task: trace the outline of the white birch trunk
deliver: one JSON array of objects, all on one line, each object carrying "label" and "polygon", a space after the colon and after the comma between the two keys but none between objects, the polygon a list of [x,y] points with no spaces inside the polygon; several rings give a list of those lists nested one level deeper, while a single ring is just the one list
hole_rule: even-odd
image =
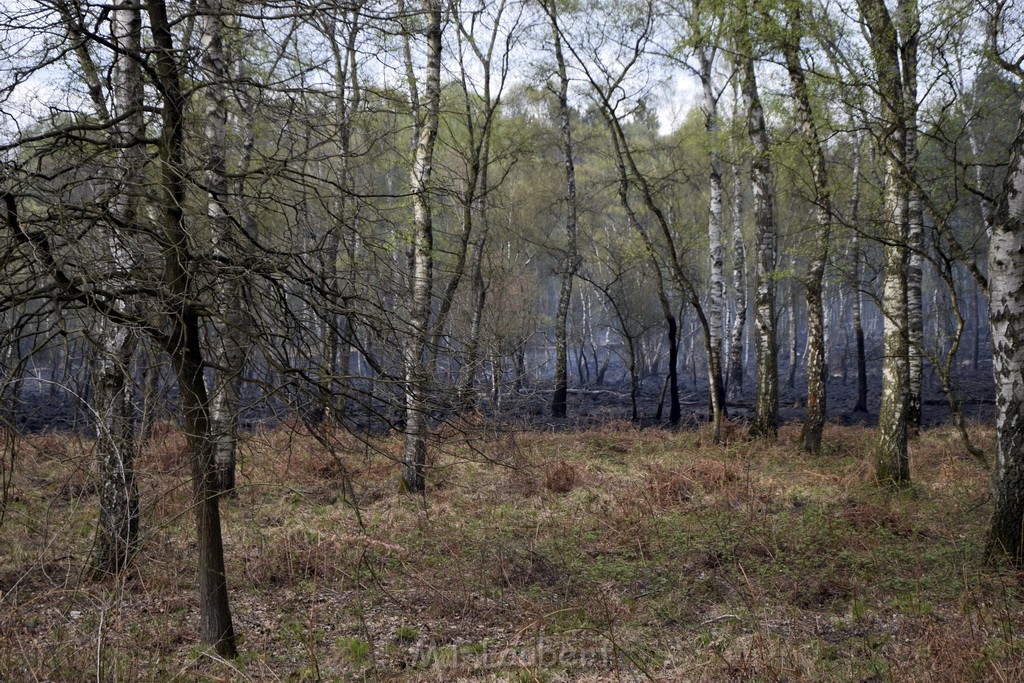
[{"label": "white birch trunk", "polygon": [[989,323],[993,354],[993,373],[996,391],[996,455],[993,485],[995,502],[988,542],[989,553],[998,551],[1006,554],[1018,566],[1024,564],[1024,253],[1024,101],[1022,103],[1016,139],[1012,148],[1003,191],[993,217],[988,256],[989,280]]},{"label": "white birch trunk", "polygon": [[826,406],[826,332],[823,303],[823,279],[828,256],[832,219],[832,212],[825,157],[811,107],[810,95],[800,57],[800,45],[801,31],[799,9],[791,15],[791,28],[796,34],[789,40],[785,40],[783,49],[804,142],[810,162],[814,186],[814,201],[816,208],[816,224],[811,262],[805,280],[807,312],[807,344],[806,348],[807,392],[806,417],[802,433],[802,443],[805,451],[815,454],[820,451]]},{"label": "white birch trunk", "polygon": [[921,29],[916,0],[900,0],[897,4],[897,19],[899,23],[900,47],[903,75],[903,98],[906,126],[906,147],[905,168],[907,188],[907,244],[909,252],[907,274],[908,396],[908,432],[917,432],[921,421],[921,397],[924,351],[924,342],[922,286],[924,257],[923,205],[920,193],[916,186],[918,157],[917,142],[918,134],[917,125],[917,85],[918,37]]},{"label": "white birch trunk", "polygon": [[881,107],[880,131],[885,135],[882,141],[884,160],[884,234],[882,312],[884,321],[881,407],[879,417],[879,441],[876,453],[876,478],[880,483],[904,487],[910,479],[907,445],[909,408],[909,351],[907,337],[907,206],[908,186],[905,174],[906,158],[906,112],[897,33],[884,0],[858,0],[858,6],[869,31],[869,40],[876,71],[876,81]]},{"label": "white birch trunk", "polygon": [[205,163],[207,191],[207,216],[210,222],[211,246],[214,261],[220,265],[214,284],[214,300],[217,313],[211,347],[212,360],[217,366],[210,398],[210,414],[211,434],[215,444],[214,462],[219,490],[226,493],[234,493],[241,375],[246,355],[243,340],[244,319],[241,304],[241,272],[230,265],[233,255],[231,247],[231,218],[228,213],[229,189],[226,166],[228,108],[227,99],[229,76],[224,49],[225,29],[225,9],[222,0],[200,0],[198,7],[201,19],[202,69],[205,99]]},{"label": "white birch trunk", "polygon": [[725,411],[725,397],[722,367],[722,348],[723,314],[725,297],[724,272],[724,252],[722,243],[723,223],[723,188],[721,155],[718,150],[718,100],[713,87],[713,59],[708,46],[700,45],[697,50],[703,93],[702,107],[705,118],[705,129],[710,139],[711,151],[709,175],[709,221],[708,226],[709,248],[709,270],[710,276],[708,306],[708,374],[711,405],[716,435],[720,432],[721,419]]},{"label": "white birch trunk", "polygon": [[778,427],[778,378],[775,312],[777,241],[773,202],[774,194],[769,148],[769,139],[759,94],[752,51],[752,41],[748,26],[744,26],[739,35],[739,61],[741,90],[747,110],[747,130],[752,143],[751,179],[754,203],[756,249],[757,253],[754,305],[756,385],[754,418],[750,430],[752,435],[775,439]]},{"label": "white birch trunk", "polygon": [[733,231],[732,237],[733,261],[732,286],[735,312],[732,325],[730,344],[730,367],[728,390],[730,398],[739,397],[743,390],[745,350],[744,345],[744,332],[747,313],[745,243],[743,231],[742,205],[743,201],[741,168],[739,162],[733,162],[732,167],[733,188],[732,207]]},{"label": "white birch trunk", "polygon": [[425,489],[427,445],[427,408],[430,380],[426,361],[433,272],[433,226],[429,190],[433,166],[433,155],[438,126],[440,95],[440,81],[442,25],[442,9],[440,0],[423,0],[427,54],[423,98],[412,111],[418,119],[416,144],[410,178],[413,212],[413,231],[411,249],[409,328],[404,351],[405,379],[405,406],[406,420],[403,459],[403,488],[409,492],[422,493]]},{"label": "white birch trunk", "polygon": [[[96,448],[100,477],[100,522],[94,569],[97,574],[115,572],[127,565],[135,551],[138,533],[138,493],[134,473],[135,448],[135,408],[132,395],[133,383],[131,364],[137,344],[136,332],[105,318],[98,322],[98,348],[92,371],[93,391],[92,404],[96,419]],[[125,226],[135,226],[139,217],[141,192],[140,185],[145,163],[145,150],[138,140],[144,136],[142,72],[137,60],[140,54],[142,25],[139,10],[130,3],[120,3],[114,10],[112,18],[112,37],[119,50],[114,69],[112,113],[120,120],[112,127],[111,140],[120,150],[119,195],[113,208],[114,216]],[[112,225],[107,247],[114,271],[130,273],[132,257]],[[118,299],[113,305],[119,312],[127,309],[127,302]],[[114,281],[114,290],[123,283]]]}]

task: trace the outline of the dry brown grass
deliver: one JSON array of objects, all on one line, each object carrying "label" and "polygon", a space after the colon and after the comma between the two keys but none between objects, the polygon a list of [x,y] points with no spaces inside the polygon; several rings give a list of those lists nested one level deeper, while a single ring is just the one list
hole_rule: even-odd
[{"label": "dry brown grass", "polygon": [[[980,543],[987,513],[987,474],[962,453],[952,429],[927,430],[912,446],[914,488],[899,495],[877,489],[871,480],[872,429],[828,425],[823,456],[810,457],[798,452],[799,426],[786,426],[775,444],[748,440],[735,430],[725,444],[711,445],[707,430],[673,433],[616,423],[586,432],[501,434],[444,430],[434,434],[427,500],[398,494],[395,437],[364,441],[333,429],[313,434],[301,423],[248,435],[241,444],[240,495],[224,504],[226,550],[236,626],[244,638],[242,659],[233,665],[215,663],[195,642],[196,610],[190,489],[180,430],[164,424],[139,458],[145,540],[134,570],[97,584],[84,581],[96,504],[89,442],[55,435],[19,440],[13,504],[0,537],[0,680],[318,680],[658,680],[937,680],[1024,680],[1024,603],[1019,572],[980,563]],[[991,444],[991,429],[971,428],[979,443]]]}]

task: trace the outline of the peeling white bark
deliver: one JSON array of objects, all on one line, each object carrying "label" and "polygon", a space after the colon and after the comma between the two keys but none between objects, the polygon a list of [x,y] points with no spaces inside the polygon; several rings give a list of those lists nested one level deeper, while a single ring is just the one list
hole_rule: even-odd
[{"label": "peeling white bark", "polygon": [[768,134],[757,86],[749,27],[744,26],[738,37],[740,48],[739,62],[741,90],[747,110],[747,126],[753,149],[751,165],[751,179],[754,203],[755,237],[757,254],[754,311],[756,381],[755,412],[751,428],[751,434],[773,438],[778,434],[778,380],[775,311],[777,240],[773,202],[774,196]]},{"label": "peeling white bark", "polygon": [[884,158],[884,235],[882,313],[884,318],[882,390],[879,420],[879,440],[876,452],[876,478],[882,483],[903,486],[910,480],[907,440],[909,397],[909,355],[907,337],[907,207],[908,185],[904,170],[906,165],[906,111],[897,32],[884,0],[857,0],[860,13],[868,28],[870,46],[876,69],[876,82],[881,108],[879,129],[886,134],[882,141]]},{"label": "peeling white bark", "polygon": [[989,317],[993,355],[993,371],[996,393],[996,458],[993,485],[995,503],[988,543],[990,553],[997,550],[1008,555],[1017,566],[1024,564],[1024,102],[1022,102],[1017,136],[1013,146],[1002,195],[993,217],[991,238],[988,251]]}]

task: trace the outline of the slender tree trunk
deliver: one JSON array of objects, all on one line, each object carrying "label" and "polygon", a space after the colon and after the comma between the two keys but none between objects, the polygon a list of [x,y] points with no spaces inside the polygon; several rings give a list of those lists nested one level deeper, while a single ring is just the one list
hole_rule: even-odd
[{"label": "slender tree trunk", "polygon": [[[211,223],[212,251],[215,263],[230,264],[232,257],[231,217],[228,212],[229,186],[226,167],[228,69],[224,50],[225,10],[222,0],[200,0],[198,7],[202,24],[202,71],[205,82],[205,152],[208,217]],[[220,269],[214,287],[214,297],[217,310],[211,356],[219,369],[215,372],[210,409],[211,432],[216,445],[214,459],[217,475],[217,489],[225,493],[234,493],[241,375],[246,357],[242,331],[244,326],[241,302],[240,271],[228,266]]]},{"label": "slender tree trunk", "polygon": [[570,109],[568,103],[568,90],[569,80],[563,53],[555,2],[545,2],[552,25],[552,34],[559,84],[558,99],[562,153],[564,158],[566,181],[566,217],[567,251],[561,266],[561,280],[555,324],[556,330],[556,356],[552,413],[553,417],[565,417],[567,412],[567,321],[574,278],[581,264],[578,243],[576,185],[574,159],[574,148],[570,120]]},{"label": "slender tree trunk", "polygon": [[193,288],[188,235],[185,226],[185,142],[184,137],[185,103],[173,36],[163,0],[146,0],[153,40],[155,60],[153,68],[159,84],[162,101],[161,115],[163,128],[159,145],[160,185],[162,192],[162,221],[166,246],[164,279],[169,291],[166,315],[169,326],[167,350],[176,371],[183,408],[196,505],[201,639],[224,657],[235,657],[237,651],[228,598],[218,500],[217,474],[214,465],[215,446],[209,420],[209,401],[203,377],[204,362],[200,344],[200,329]]},{"label": "slender tree trunk", "polygon": [[881,127],[885,169],[884,184],[884,229],[882,313],[884,317],[882,391],[879,419],[879,441],[876,453],[876,476],[879,482],[896,486],[909,484],[910,476],[907,446],[909,407],[909,354],[907,334],[907,206],[908,186],[905,173],[906,161],[906,112],[900,64],[897,32],[884,0],[858,0],[860,12],[868,28],[870,46],[877,73],[877,83],[881,104]]},{"label": "slender tree trunk", "polygon": [[479,361],[479,351],[483,314],[486,301],[487,288],[483,276],[483,253],[486,242],[486,228],[478,234],[474,247],[472,261],[473,306],[471,317],[469,338],[467,342],[464,358],[464,363],[459,391],[459,402],[463,409],[470,409],[475,402],[475,391],[476,377]]},{"label": "slender tree trunk", "polygon": [[[788,283],[789,297],[789,313],[787,317],[788,333],[787,337],[788,357],[788,367],[786,385],[788,389],[795,389],[796,370],[799,364],[799,321],[797,313],[799,298],[797,291],[797,282],[791,278]],[[796,263],[795,259],[791,261],[791,271],[796,273]]]},{"label": "slender tree trunk", "polygon": [[[630,222],[641,236],[648,256],[659,280],[659,295],[667,321],[671,318],[670,327],[674,333],[669,336],[679,336],[660,270],[659,257],[646,228],[633,211],[629,202],[628,193],[631,177],[639,189],[645,206],[654,217],[668,252],[668,266],[676,287],[694,309],[701,326],[707,361],[707,369],[710,386],[719,388],[710,392],[713,427],[713,438],[716,443],[721,439],[722,419],[725,415],[721,389],[721,370],[713,366],[712,361],[710,325],[694,286],[684,271],[672,226],[656,200],[651,186],[646,177],[640,170],[630,150],[627,137],[615,112],[613,104],[602,94],[602,112],[609,130],[619,177],[620,203],[626,211]],[[673,402],[670,419],[675,424],[681,416],[678,398],[678,383],[674,380],[671,384]],[[678,358],[678,343],[674,357],[670,347],[670,378],[676,380],[676,362]],[[626,162],[632,175],[626,174]]]},{"label": "slender tree trunk", "polygon": [[730,348],[730,375],[728,384],[729,398],[737,398],[742,394],[744,377],[744,333],[747,311],[746,284],[745,243],[743,232],[741,168],[739,162],[734,162],[732,166],[733,188],[732,206],[733,228],[733,274],[732,283],[735,311],[731,333]]},{"label": "slender tree trunk", "polygon": [[[606,118],[614,152],[614,158],[618,174],[618,191],[620,203],[628,218],[630,224],[641,238],[646,254],[657,284],[657,293],[666,325],[668,348],[668,369],[665,383],[670,395],[670,424],[677,424],[681,417],[681,407],[679,398],[678,381],[679,332],[677,321],[658,259],[657,251],[646,227],[641,223],[632,207],[629,197],[629,177],[626,172],[625,161],[621,140],[610,113],[606,112]],[[664,388],[656,419],[661,419],[664,400]]]},{"label": "slender tree trunk", "polygon": [[94,362],[92,404],[96,413],[96,452],[98,457],[100,478],[100,518],[94,568],[97,575],[117,572],[128,565],[136,549],[138,537],[139,507],[138,491],[134,474],[135,438],[135,417],[130,366],[137,344],[137,334],[122,326],[104,319],[99,325],[102,345]]},{"label": "slender tree trunk", "polygon": [[[97,551],[93,567],[97,576],[115,572],[126,567],[135,551],[138,538],[139,503],[134,471],[135,449],[135,414],[131,365],[137,343],[137,333],[108,319],[99,323],[99,348],[94,363],[92,404],[96,414],[96,447],[100,477],[100,515]],[[142,22],[139,8],[120,2],[112,14],[112,37],[119,51],[114,67],[113,112],[118,119],[111,134],[112,141],[120,150],[120,195],[114,209],[115,216],[125,225],[136,226],[141,208],[139,191],[133,190],[145,170],[145,151],[140,142],[144,135],[142,71],[140,67]],[[109,253],[118,271],[129,272],[132,265],[132,257],[112,228],[108,239]],[[118,300],[114,306],[120,311],[126,310],[128,304]]]},{"label": "slender tree trunk", "polygon": [[823,305],[823,283],[826,264],[828,259],[832,217],[831,197],[829,192],[826,161],[812,109],[809,91],[800,57],[800,42],[802,31],[800,12],[797,8],[791,15],[790,38],[783,41],[783,51],[797,110],[805,146],[810,160],[814,186],[814,201],[816,209],[816,225],[812,258],[805,280],[807,312],[807,395],[806,416],[802,433],[803,449],[809,453],[819,453],[825,420],[826,396],[825,315]]},{"label": "slender tree trunk", "polygon": [[909,252],[907,274],[908,396],[908,432],[915,433],[919,430],[921,421],[921,399],[924,345],[922,285],[924,256],[923,208],[922,197],[916,185],[918,156],[917,145],[918,132],[917,127],[917,69],[920,26],[917,0],[900,0],[897,4],[897,18],[900,37],[900,51],[903,74],[903,94],[906,125],[906,146],[905,169],[907,188],[907,244]]},{"label": "slender tree trunk", "polygon": [[200,348],[198,319],[193,309],[177,313],[174,334],[180,344],[171,353],[181,395],[188,450],[191,456],[197,523],[197,542],[199,554],[200,631],[203,642],[213,645],[220,656],[233,657],[237,653],[229,605],[218,499],[219,489],[219,472],[214,461],[216,445],[212,431],[209,407],[210,403],[203,378],[204,365]]},{"label": "slender tree trunk", "polygon": [[153,344],[147,344],[143,355],[145,362],[143,370],[142,411],[139,444],[147,444],[152,438],[156,423],[161,413],[160,384],[160,376],[159,353]]},{"label": "slender tree trunk", "polygon": [[414,111],[419,118],[413,167],[410,175],[413,210],[413,229],[410,280],[410,328],[404,351],[406,424],[405,429],[403,488],[409,492],[424,493],[427,449],[427,407],[430,379],[426,362],[433,270],[433,231],[430,198],[428,194],[432,171],[434,146],[437,134],[440,97],[440,80],[442,24],[442,8],[440,0],[424,0],[427,52],[426,78],[421,111],[418,106]]},{"label": "slender tree trunk", "polygon": [[629,365],[630,387],[631,413],[631,420],[636,423],[639,419],[638,401],[640,390],[640,381],[635,344],[633,337],[627,336],[627,342],[629,350]]},{"label": "slender tree trunk", "polygon": [[740,87],[747,110],[747,128],[753,147],[751,166],[751,181],[753,190],[757,259],[755,296],[754,300],[756,377],[755,412],[750,431],[752,435],[775,439],[778,427],[778,376],[775,319],[775,306],[777,242],[773,203],[774,195],[768,135],[758,91],[749,26],[745,24],[740,30],[738,37]]},{"label": "slender tree trunk", "polygon": [[978,371],[980,364],[980,350],[981,344],[980,342],[982,326],[981,318],[982,300],[982,294],[976,291],[973,297],[973,334],[972,357],[971,363],[973,370]]},{"label": "slender tree trunk", "polygon": [[858,133],[855,138],[854,160],[850,209],[850,221],[854,227],[850,239],[850,249],[852,257],[852,278],[851,289],[852,319],[855,335],[857,375],[857,400],[852,412],[867,412],[867,381],[865,336],[862,321],[863,297],[860,273],[861,253],[859,242],[859,228],[860,177],[863,143],[863,133]]},{"label": "slender tree trunk", "polygon": [[[435,368],[437,350],[460,285],[465,275],[474,227],[479,231],[486,231],[485,211],[488,186],[487,171],[489,163],[490,142],[497,104],[491,95],[491,73],[493,53],[497,37],[497,26],[505,5],[503,0],[497,11],[496,23],[487,42],[473,39],[471,30],[455,19],[457,52],[463,95],[463,111],[467,141],[463,157],[466,168],[463,191],[459,199],[461,214],[461,232],[456,246],[455,261],[451,277],[439,302],[431,343],[431,368]],[[474,93],[474,89],[469,82],[468,69],[465,63],[467,49],[476,57],[481,74],[482,93],[479,99]]]},{"label": "slender tree trunk", "polygon": [[[361,27],[362,0],[337,7],[338,16],[325,15],[324,32],[328,38],[333,64],[334,88],[334,123],[339,149],[339,162],[336,174],[340,189],[335,200],[333,225],[326,238],[322,267],[325,283],[336,298],[340,300],[348,285],[339,278],[338,263],[342,255],[341,247],[344,242],[350,273],[356,269],[357,252],[354,215],[351,197],[356,191],[351,167],[352,147],[352,120],[361,98],[358,76],[357,42]],[[346,410],[351,357],[353,326],[351,312],[339,312],[337,299],[327,302],[324,324],[324,371],[327,377],[320,380],[325,419],[332,424],[341,424]]]},{"label": "slender tree trunk", "polygon": [[1016,138],[1012,147],[1004,186],[993,219],[988,255],[988,295],[989,325],[993,354],[993,372],[996,388],[996,463],[993,482],[995,502],[987,546],[988,554],[1003,553],[1017,566],[1024,565],[1024,383],[1021,378],[1024,373],[1024,102],[1022,102]]},{"label": "slender tree trunk", "polygon": [[707,319],[708,331],[707,349],[708,357],[709,401],[716,434],[720,432],[721,417],[725,406],[725,391],[722,368],[722,346],[723,314],[725,298],[724,272],[724,252],[722,243],[723,223],[723,188],[721,155],[718,150],[718,100],[712,83],[714,54],[709,46],[701,44],[697,50],[703,93],[702,107],[705,118],[705,129],[710,139],[711,151],[709,174],[710,195],[709,200],[709,221],[708,225],[710,285]]}]

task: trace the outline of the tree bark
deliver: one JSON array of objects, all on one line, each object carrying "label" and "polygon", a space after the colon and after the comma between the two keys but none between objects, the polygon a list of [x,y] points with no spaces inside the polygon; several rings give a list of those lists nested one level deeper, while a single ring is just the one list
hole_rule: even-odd
[{"label": "tree bark", "polygon": [[743,231],[742,206],[743,202],[740,165],[738,161],[732,164],[733,189],[732,206],[733,230],[733,274],[732,283],[735,312],[731,331],[730,348],[730,372],[728,384],[728,393],[730,398],[737,398],[742,394],[744,377],[744,333],[747,311],[746,283],[745,243]]},{"label": "tree bark", "polygon": [[213,289],[217,317],[213,324],[212,359],[217,366],[210,401],[211,433],[215,443],[216,486],[220,492],[232,494],[235,488],[237,443],[241,377],[246,355],[242,331],[244,326],[240,280],[243,271],[230,265],[233,259],[231,229],[232,219],[228,212],[229,202],[229,186],[226,164],[228,106],[227,95],[229,76],[224,47],[225,29],[225,10],[222,0],[200,0],[198,7],[202,33],[202,53],[201,64],[206,102],[205,112],[205,170],[207,189],[207,214],[210,224],[212,241],[211,248],[214,262],[220,264]]},{"label": "tree bark", "polygon": [[154,69],[162,99],[161,104],[162,134],[158,145],[162,207],[161,219],[166,246],[164,256],[164,283],[168,291],[165,314],[169,327],[166,344],[178,380],[187,434],[187,449],[191,464],[196,514],[198,555],[198,583],[200,602],[200,634],[203,642],[213,646],[220,656],[233,658],[237,651],[228,598],[219,510],[217,479],[214,463],[215,447],[209,416],[209,399],[203,377],[204,362],[201,349],[199,320],[196,308],[188,234],[185,225],[185,100],[173,36],[163,0],[147,0],[155,57]]},{"label": "tree bark", "polygon": [[810,163],[814,186],[814,202],[816,209],[816,225],[811,263],[805,278],[807,313],[807,345],[806,349],[807,389],[806,416],[802,433],[803,449],[809,453],[816,454],[820,451],[826,404],[825,330],[823,300],[823,279],[829,252],[829,244],[832,222],[832,210],[825,157],[811,107],[810,95],[803,67],[800,61],[800,39],[802,35],[800,12],[798,8],[792,12],[790,19],[790,38],[783,41],[783,53],[794,97],[804,143]]},{"label": "tree bark", "polygon": [[578,230],[574,152],[568,100],[568,89],[569,81],[561,41],[561,30],[558,26],[556,4],[546,0],[545,8],[552,23],[552,34],[559,86],[558,95],[561,146],[564,159],[566,182],[565,196],[567,249],[561,265],[561,279],[555,324],[556,338],[556,354],[552,416],[561,418],[567,415],[567,321],[574,278],[581,264],[578,246]]},{"label": "tree bark", "polygon": [[424,0],[424,18],[426,22],[426,76],[422,109],[415,107],[414,112],[418,119],[416,145],[410,179],[413,209],[413,227],[410,284],[409,330],[404,351],[405,377],[405,430],[403,487],[407,492],[421,493],[425,492],[425,476],[427,449],[427,408],[430,380],[426,359],[433,273],[433,230],[429,187],[432,173],[434,145],[437,136],[440,98],[440,80],[442,25],[442,8],[439,0]]},{"label": "tree bark", "polygon": [[[799,298],[797,291],[797,280],[790,278],[787,286],[789,297],[789,309],[787,317],[787,328],[788,366],[786,384],[787,389],[795,389],[796,372],[799,364],[799,319],[797,313]],[[796,273],[797,266],[795,257],[791,262],[791,272]]]},{"label": "tree bark", "polygon": [[1012,147],[1004,186],[993,217],[988,254],[988,293],[989,327],[993,353],[993,373],[996,390],[996,455],[993,485],[995,502],[987,546],[988,554],[1003,553],[1017,566],[1024,565],[1024,382],[1021,377],[1024,373],[1024,102],[1022,102],[1016,138]]},{"label": "tree bark", "polygon": [[853,229],[850,239],[850,248],[852,259],[852,278],[851,287],[852,321],[854,328],[856,347],[857,383],[857,399],[852,412],[867,412],[867,381],[865,337],[862,319],[863,303],[863,295],[861,288],[860,266],[862,257],[859,241],[859,228],[860,179],[863,143],[863,135],[859,132],[855,137],[854,159],[850,208],[850,219]]},{"label": "tree bark", "polygon": [[[138,539],[139,503],[134,471],[134,462],[136,453],[135,420],[131,366],[138,339],[136,332],[105,318],[98,325],[99,346],[92,373],[93,383],[92,405],[96,415],[96,448],[100,478],[100,512],[98,542],[92,570],[98,576],[116,572],[128,565],[136,549]],[[117,119],[110,132],[110,141],[120,151],[119,192],[112,212],[124,226],[137,226],[140,208],[140,193],[133,189],[144,172],[145,151],[141,144],[145,131],[142,109],[144,95],[141,66],[141,15],[137,7],[122,1],[114,9],[111,23],[113,40],[119,51],[115,60],[111,110]],[[107,240],[115,271],[128,273],[133,259],[112,225]],[[127,309],[127,303],[119,299],[113,304],[120,312]]]},{"label": "tree bark", "polygon": [[129,564],[136,549],[138,539],[139,505],[138,491],[134,473],[135,448],[135,417],[130,366],[137,344],[137,334],[123,326],[104,320],[99,323],[101,342],[92,372],[92,401],[96,422],[96,448],[100,478],[100,514],[96,554],[93,563],[94,573],[98,576],[117,572]]},{"label": "tree bark", "polygon": [[740,87],[747,110],[747,129],[753,148],[751,164],[751,181],[753,190],[757,260],[754,304],[756,379],[755,410],[750,430],[752,435],[775,439],[778,428],[778,378],[775,309],[777,242],[773,203],[774,195],[768,136],[755,73],[752,41],[748,16],[737,36]]},{"label": "tree bark", "polygon": [[907,230],[906,129],[904,94],[900,65],[897,32],[884,0],[858,0],[858,6],[869,31],[869,40],[876,71],[877,92],[881,102],[880,134],[884,157],[884,234],[882,311],[884,318],[883,343],[884,350],[881,405],[879,417],[879,441],[876,453],[876,478],[881,483],[904,487],[910,480],[907,440],[909,409],[909,353],[907,335]]},{"label": "tree bark", "polygon": [[459,391],[459,404],[464,409],[471,409],[475,403],[475,387],[480,355],[479,350],[484,309],[486,301],[487,288],[483,275],[483,254],[486,243],[486,228],[479,232],[474,244],[471,269],[472,273],[473,299],[469,337],[466,346]]},{"label": "tree bark", "polygon": [[710,406],[716,434],[720,432],[720,424],[726,401],[722,367],[722,337],[725,294],[724,275],[724,252],[722,243],[723,223],[723,188],[721,155],[718,150],[718,97],[715,93],[712,80],[714,55],[713,50],[702,41],[697,50],[703,94],[702,107],[705,119],[705,129],[710,139],[711,151],[709,174],[709,185],[710,189],[708,234],[709,238],[709,266],[710,274],[707,321],[709,338],[707,342]]},{"label": "tree bark", "polygon": [[916,433],[921,423],[921,399],[924,352],[924,337],[922,289],[924,256],[923,205],[921,194],[917,188],[918,134],[917,70],[920,23],[917,0],[900,0],[897,4],[897,20],[901,40],[899,44],[903,78],[903,93],[906,133],[905,181],[907,185],[907,245],[908,251],[907,288],[908,384],[908,404],[907,409],[908,433]]}]

